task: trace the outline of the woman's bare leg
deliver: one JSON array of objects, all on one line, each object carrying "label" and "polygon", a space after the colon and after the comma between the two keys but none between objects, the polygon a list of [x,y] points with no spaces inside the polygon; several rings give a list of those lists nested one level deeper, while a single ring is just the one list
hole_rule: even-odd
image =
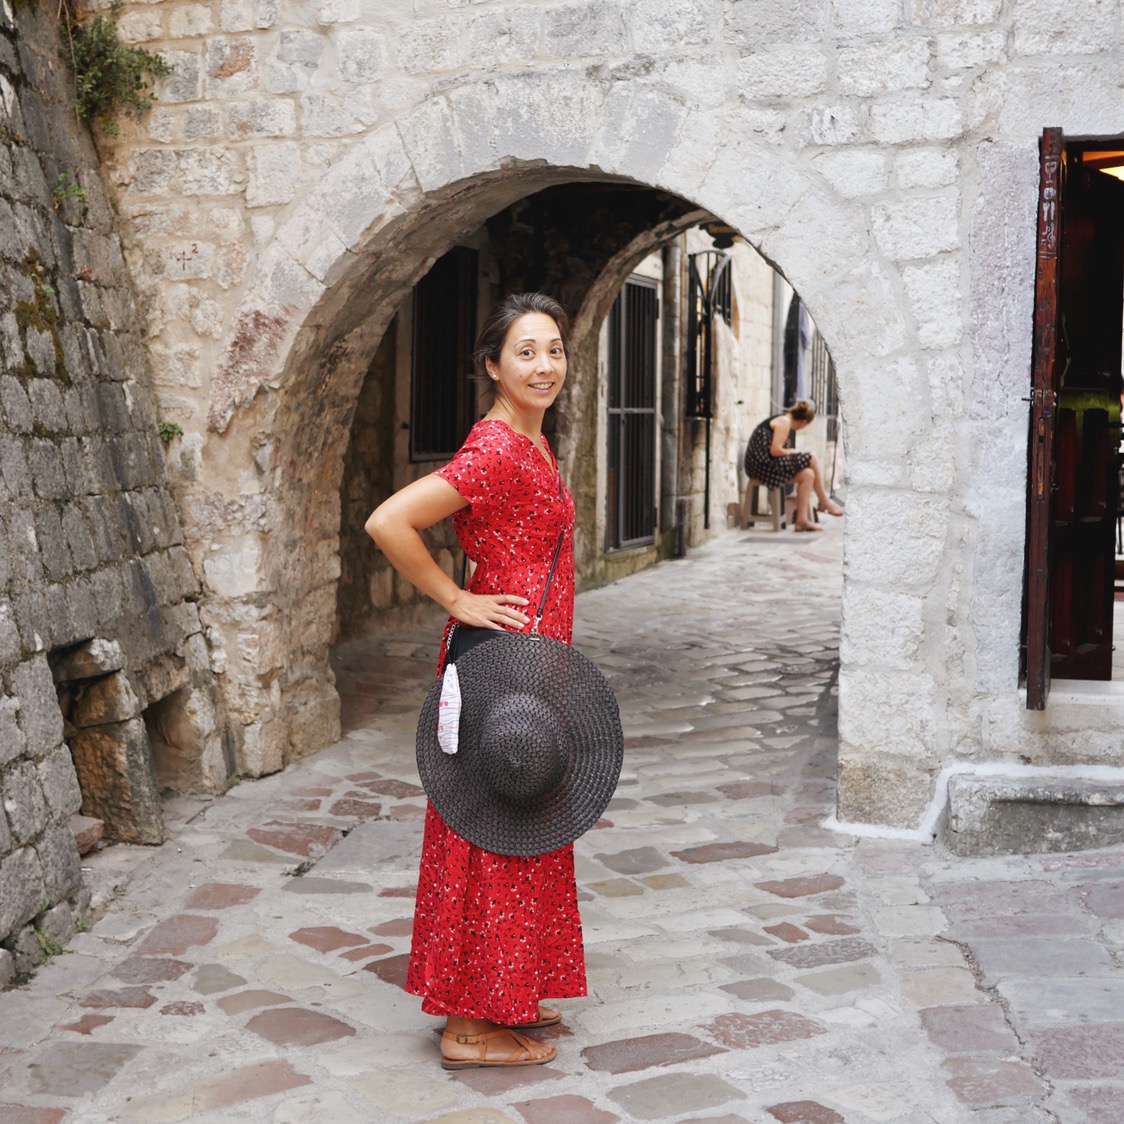
[{"label": "woman's bare leg", "polygon": [[796,510],[794,528],[802,531],[821,530],[814,522],[812,511],[811,498],[814,490],[815,478],[812,467],[801,470],[793,477],[793,481],[796,485]]},{"label": "woman's bare leg", "polygon": [[824,487],[822,472],[817,456],[813,453],[811,457],[811,463],[810,467],[813,474],[813,482],[812,486],[817,499],[818,510],[834,515],[843,515],[843,509],[832,502]]}]

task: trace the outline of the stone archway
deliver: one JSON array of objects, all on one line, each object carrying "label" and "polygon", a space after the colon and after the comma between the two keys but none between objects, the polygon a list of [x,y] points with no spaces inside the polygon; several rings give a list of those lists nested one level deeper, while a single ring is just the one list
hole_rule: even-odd
[{"label": "stone archway", "polygon": [[[624,279],[647,255],[710,216],[668,193],[619,180],[561,182],[523,197],[489,217],[452,252],[458,259],[440,259],[434,268],[450,269],[443,284],[455,284],[462,301],[473,303],[477,318],[501,293],[540,289],[559,299],[572,316],[567,391],[546,420],[551,443],[568,468],[567,478],[578,506],[575,559],[584,582],[603,580],[603,512],[598,500],[598,457],[586,455],[575,460],[572,450],[579,445],[588,453],[598,428],[598,347],[601,325]],[[398,307],[365,372],[349,438],[341,499],[338,639],[353,639],[368,630],[415,618],[427,600],[405,586],[369,542],[362,528],[372,506],[398,487],[433,470],[450,454],[414,453],[412,440],[412,359],[417,339],[415,300],[408,299]],[[447,571],[453,574],[460,554],[449,526],[427,531],[428,546]],[[628,559],[628,569],[651,563],[653,551]],[[444,384],[441,401],[456,400],[457,386]],[[460,381],[443,365],[441,378]]]},{"label": "stone archway", "polygon": [[[209,430],[200,461],[217,465],[187,499],[194,549],[209,588],[204,613],[225,686],[241,771],[257,775],[279,767],[291,755],[327,744],[338,735],[337,702],[327,659],[337,574],[338,488],[349,418],[368,359],[399,301],[435,258],[499,207],[542,186],[585,179],[622,179],[669,191],[732,225],[800,290],[835,357],[854,461],[866,444],[892,455],[919,440],[922,412],[886,411],[887,389],[905,375],[922,382],[910,359],[895,355],[908,344],[912,317],[890,262],[874,241],[866,209],[837,194],[814,171],[755,135],[752,121],[725,120],[719,133],[714,120],[652,90],[607,90],[587,76],[564,72],[493,79],[432,97],[361,139],[296,206],[260,256],[245,296],[227,331],[210,395]],[[901,750],[926,780],[935,773],[930,746],[911,736]],[[254,479],[250,497],[227,500],[235,474]],[[854,599],[844,611],[879,618],[876,606]],[[893,227],[881,240],[907,239],[910,231]],[[852,485],[852,503],[861,502],[862,479]]]}]

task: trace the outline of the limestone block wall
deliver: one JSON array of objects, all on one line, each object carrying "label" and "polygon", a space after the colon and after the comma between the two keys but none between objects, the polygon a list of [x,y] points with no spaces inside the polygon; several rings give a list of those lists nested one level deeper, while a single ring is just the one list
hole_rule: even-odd
[{"label": "limestone block wall", "polygon": [[294,9],[269,0],[167,0],[125,5],[125,29],[174,63],[158,109],[111,148],[109,177],[125,223],[126,255],[146,300],[158,402],[187,432],[175,455],[191,556],[204,581],[204,613],[238,730],[238,767],[259,772],[334,736],[335,699],[326,654],[338,564],[339,483],[350,418],[372,353],[398,303],[432,258],[516,199],[551,183],[618,177],[669,190],[735,226],[802,294],[837,363],[847,444],[848,505],[840,709],[840,815],[897,828],[917,825],[947,763],[1048,756],[1041,729],[1015,720],[1023,526],[1037,138],[1045,124],[1076,134],[1115,134],[1124,120],[1118,5],[1046,0],[572,0],[388,3],[322,0]]},{"label": "limestone block wall", "polygon": [[160,787],[212,791],[228,776],[214,706],[209,660],[196,605],[199,587],[187,555],[157,433],[158,409],[148,386],[148,356],[109,202],[88,136],[76,126],[58,50],[53,6],[21,5],[16,16],[6,2],[0,9],[0,987],[43,954],[34,930],[65,941],[87,904],[70,817],[80,809],[104,821],[108,837],[149,843],[161,840]]}]

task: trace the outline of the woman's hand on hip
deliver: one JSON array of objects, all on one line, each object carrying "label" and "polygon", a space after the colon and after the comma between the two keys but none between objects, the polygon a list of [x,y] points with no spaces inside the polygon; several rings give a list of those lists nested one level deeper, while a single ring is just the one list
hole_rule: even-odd
[{"label": "woman's hand on hip", "polygon": [[515,595],[480,595],[461,589],[450,610],[453,617],[469,626],[515,629],[522,629],[530,621],[530,617],[521,612],[519,607],[529,605],[528,599]]}]

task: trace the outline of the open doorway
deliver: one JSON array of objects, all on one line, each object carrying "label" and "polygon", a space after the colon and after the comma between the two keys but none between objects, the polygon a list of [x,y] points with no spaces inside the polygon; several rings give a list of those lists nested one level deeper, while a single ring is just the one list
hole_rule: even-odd
[{"label": "open doorway", "polygon": [[1052,680],[1107,681],[1124,679],[1124,662],[1113,654],[1124,613],[1117,617],[1117,572],[1124,573],[1124,546],[1120,535],[1121,334],[1124,321],[1124,139],[1065,139],[1060,129],[1046,129],[1042,140],[1035,312],[1023,656],[1028,709],[1043,709]]}]

